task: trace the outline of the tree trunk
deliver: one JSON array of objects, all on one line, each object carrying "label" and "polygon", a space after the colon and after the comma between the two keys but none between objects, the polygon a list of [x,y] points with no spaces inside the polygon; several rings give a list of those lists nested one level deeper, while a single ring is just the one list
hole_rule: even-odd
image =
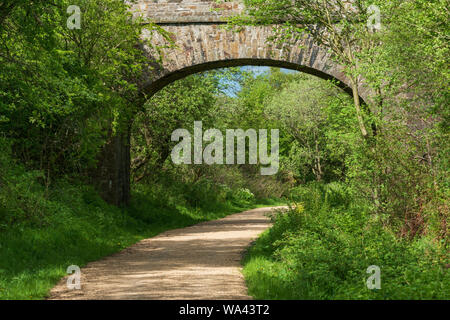
[{"label": "tree trunk", "polygon": [[316,167],[316,179],[319,183],[322,179],[322,171],[320,157],[319,149],[318,144],[319,144],[317,140],[315,142],[315,149]]},{"label": "tree trunk", "polygon": [[356,80],[352,77],[350,79],[351,84],[354,102],[355,109],[358,122],[361,133],[364,139],[368,138],[368,133],[365,125],[361,110],[361,104],[359,94],[358,84]]}]

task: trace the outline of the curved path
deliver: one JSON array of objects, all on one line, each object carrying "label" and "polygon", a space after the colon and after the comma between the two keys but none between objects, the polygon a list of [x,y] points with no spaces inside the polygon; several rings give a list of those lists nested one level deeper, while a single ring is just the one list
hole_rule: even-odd
[{"label": "curved path", "polygon": [[228,216],[223,219],[201,223],[190,227],[167,231],[155,237],[143,240],[121,252],[89,264],[81,270],[81,290],[68,290],[66,286],[67,278],[63,278],[50,292],[49,299],[215,299],[250,299],[241,270],[240,261],[245,250],[260,233],[271,225],[266,214],[276,208],[259,208]]}]

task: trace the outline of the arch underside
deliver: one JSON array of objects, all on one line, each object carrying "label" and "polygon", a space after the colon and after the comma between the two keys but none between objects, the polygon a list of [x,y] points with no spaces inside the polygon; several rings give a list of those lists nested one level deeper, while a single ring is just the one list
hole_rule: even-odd
[{"label": "arch underside", "polygon": [[347,84],[333,76],[322,71],[310,67],[297,64],[291,62],[269,59],[242,58],[240,59],[233,59],[213,61],[194,65],[183,68],[169,73],[150,83],[145,87],[144,92],[150,97],[166,86],[173,82],[184,78],[190,75],[216,69],[232,67],[249,66],[258,66],[275,67],[298,71],[301,72],[316,76],[322,79],[331,81],[347,93],[352,96],[352,89]]}]

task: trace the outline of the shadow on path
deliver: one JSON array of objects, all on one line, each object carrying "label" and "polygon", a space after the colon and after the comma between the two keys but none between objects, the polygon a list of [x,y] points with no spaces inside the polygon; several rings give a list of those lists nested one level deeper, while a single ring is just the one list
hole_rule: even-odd
[{"label": "shadow on path", "polygon": [[155,237],[144,240],[118,253],[101,260],[90,263],[81,270],[81,290],[68,290],[66,286],[67,277],[63,279],[50,291],[50,299],[187,299],[191,300],[198,299],[252,299],[247,294],[247,289],[242,275],[240,262],[244,251],[259,234],[270,226],[270,222],[266,215],[275,208],[259,208],[228,216],[219,220],[205,222],[186,228],[167,231]]}]

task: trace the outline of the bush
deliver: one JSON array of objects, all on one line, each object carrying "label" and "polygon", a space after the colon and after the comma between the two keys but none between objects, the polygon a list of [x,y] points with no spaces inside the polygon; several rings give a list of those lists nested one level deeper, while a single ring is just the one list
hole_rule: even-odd
[{"label": "bush", "polygon": [[38,183],[38,179],[43,177],[43,173],[39,171],[27,171],[20,165],[16,164],[11,157],[10,144],[4,139],[0,139],[0,230],[5,229],[10,226],[26,223],[33,225],[42,226],[46,224],[48,216],[43,212],[51,212],[52,208],[51,204],[46,198],[45,189],[42,185]]},{"label": "bush", "polygon": [[14,162],[8,154],[8,143],[0,139],[0,219],[0,299],[43,299],[48,292],[65,274],[67,266],[74,264],[83,267],[86,263],[116,252],[144,238],[151,237],[168,229],[185,227],[200,222],[219,218],[254,207],[256,203],[242,202],[238,205],[227,201],[222,201],[230,190],[222,186],[215,186],[205,179],[197,184],[187,184],[164,176],[156,184],[135,186],[130,207],[122,209],[109,205],[103,201],[93,187],[62,180],[55,181],[48,188],[39,182],[42,175],[38,172],[29,172]]},{"label": "bush", "polygon": [[233,200],[238,201],[249,202],[254,200],[255,198],[254,194],[248,189],[246,188],[239,188],[232,193],[232,196]]},{"label": "bush", "polygon": [[[419,238],[412,241],[400,238],[372,217],[368,208],[356,205],[349,192],[346,188],[337,184],[321,185],[314,184],[307,187],[302,187],[295,190],[296,195],[305,202],[305,206],[298,206],[285,213],[278,213],[273,216],[274,225],[257,243],[246,259],[244,272],[248,281],[250,293],[257,299],[448,299],[450,295],[450,276],[445,267],[447,251],[428,238]],[[369,290],[366,285],[366,281],[369,276],[366,272],[370,265],[378,265],[381,269],[382,290]]]}]

